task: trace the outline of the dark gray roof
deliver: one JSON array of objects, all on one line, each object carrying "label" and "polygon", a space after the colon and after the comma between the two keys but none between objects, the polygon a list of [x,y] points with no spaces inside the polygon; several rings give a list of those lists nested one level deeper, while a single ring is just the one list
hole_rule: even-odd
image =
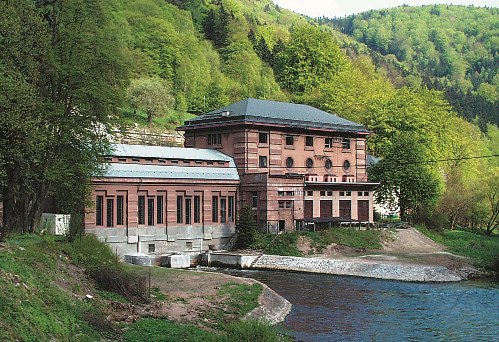
[{"label": "dark gray roof", "polygon": [[189,129],[190,126],[208,125],[235,122],[249,122],[265,124],[274,124],[285,125],[289,127],[312,128],[320,128],[348,132],[367,133],[368,131],[365,127],[361,125],[307,105],[281,102],[249,98],[210,112],[187,121],[180,129]]}]

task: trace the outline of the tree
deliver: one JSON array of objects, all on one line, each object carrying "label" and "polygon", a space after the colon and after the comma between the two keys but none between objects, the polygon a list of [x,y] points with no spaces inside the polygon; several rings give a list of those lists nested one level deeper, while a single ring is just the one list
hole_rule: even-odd
[{"label": "tree", "polygon": [[246,248],[251,245],[254,241],[255,235],[257,231],[256,226],[256,221],[251,207],[245,205],[241,210],[238,220],[236,224],[236,236],[235,249],[242,249]]},{"label": "tree", "polygon": [[82,214],[91,176],[99,171],[98,157],[107,149],[108,130],[114,117],[114,110],[120,101],[126,75],[122,50],[110,12],[111,2],[75,0],[70,2],[21,0],[17,2],[0,2],[0,45],[2,52],[0,56],[0,93],[7,95],[0,96],[2,143],[0,182],[4,204],[4,231],[0,232],[0,239],[9,231],[32,232],[36,228],[47,200],[52,197],[54,210],[61,212]]},{"label": "tree", "polygon": [[171,87],[167,82],[158,77],[154,77],[150,78],[141,78],[132,80],[128,89],[128,95],[131,106],[136,110],[144,110],[147,114],[147,121],[150,126],[152,123],[152,119],[160,115],[164,115],[168,110],[174,106],[174,99],[171,93]]},{"label": "tree", "polygon": [[403,220],[408,220],[409,216],[418,217],[432,209],[439,195],[439,182],[436,176],[425,162],[428,158],[426,151],[421,143],[417,140],[417,135],[408,133],[399,133],[391,142],[384,152],[382,160],[378,163],[369,169],[369,176],[372,181],[381,182],[376,191],[376,200],[380,203],[386,203],[390,205],[393,201],[397,202],[399,207],[401,216]]}]

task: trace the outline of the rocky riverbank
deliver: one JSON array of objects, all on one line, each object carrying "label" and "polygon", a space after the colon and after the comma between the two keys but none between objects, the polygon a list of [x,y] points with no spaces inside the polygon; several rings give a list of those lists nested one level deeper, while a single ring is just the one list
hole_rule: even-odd
[{"label": "rocky riverbank", "polygon": [[344,259],[311,258],[268,255],[262,255],[251,267],[255,269],[305,272],[365,277],[390,280],[394,280],[416,282],[453,282],[468,279],[471,275],[475,275],[477,270],[470,266],[452,270],[444,266],[428,265],[408,264],[390,261],[361,260],[352,258]]}]

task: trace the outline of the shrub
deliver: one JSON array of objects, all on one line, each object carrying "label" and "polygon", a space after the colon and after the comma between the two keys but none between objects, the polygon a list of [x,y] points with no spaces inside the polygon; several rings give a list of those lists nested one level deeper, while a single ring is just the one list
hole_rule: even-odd
[{"label": "shrub", "polygon": [[227,338],[228,341],[253,342],[263,342],[286,341],[292,341],[292,339],[285,336],[281,336],[276,330],[276,329],[266,323],[254,320],[248,320],[244,321],[240,321],[234,322],[226,326]]}]

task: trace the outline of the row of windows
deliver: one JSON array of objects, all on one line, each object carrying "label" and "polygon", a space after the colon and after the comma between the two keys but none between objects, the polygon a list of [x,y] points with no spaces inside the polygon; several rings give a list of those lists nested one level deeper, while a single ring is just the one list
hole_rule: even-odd
[{"label": "row of windows", "polygon": [[[335,141],[336,142],[341,142],[342,149],[343,149],[347,150],[351,148],[351,140],[348,138],[337,138],[327,137],[325,138],[324,139],[324,147],[327,148],[332,148]],[[286,135],[285,140],[285,142],[286,146],[290,146],[294,145],[295,137],[292,135]],[[308,147],[313,147],[314,145],[314,137],[312,136],[305,136],[305,146]],[[265,134],[266,135],[268,133],[259,133],[261,134]]]},{"label": "row of windows", "polygon": [[[333,196],[333,191],[320,191],[319,193],[321,197],[328,196]],[[340,191],[339,194],[340,197],[347,197],[352,195],[351,191]],[[369,196],[369,192],[367,191],[361,192],[363,191],[358,191],[357,194],[358,197],[367,197]],[[305,192],[306,196],[314,196],[314,191],[310,190],[308,190]]]},{"label": "row of windows", "polygon": [[[292,168],[294,165],[294,161],[292,157],[287,157],[285,163],[287,168]],[[307,168],[313,168],[314,166],[314,160],[311,158],[307,158],[305,162],[306,169]],[[333,167],[333,163],[330,159],[326,159],[324,162],[324,167],[328,170],[329,170]],[[342,165],[344,171],[349,171],[349,170],[351,166],[350,162],[346,159],[343,163],[343,167]]]},{"label": "row of windows", "polygon": [[[112,227],[116,224],[118,226],[124,225],[125,210],[125,201],[124,196],[116,196],[116,212],[115,209],[115,198],[106,198],[104,202],[104,196],[96,196],[96,225],[101,226]],[[138,224],[152,226],[157,225],[161,225],[165,223],[165,200],[164,196],[149,197],[143,196],[138,196],[138,206],[137,210]],[[176,219],[177,223],[182,223],[189,224],[201,222],[201,196],[195,196],[191,197],[183,196],[177,196],[176,205]],[[234,196],[224,197],[212,196],[212,222],[219,222],[223,223],[230,222],[234,222],[235,216],[235,203]]]}]

